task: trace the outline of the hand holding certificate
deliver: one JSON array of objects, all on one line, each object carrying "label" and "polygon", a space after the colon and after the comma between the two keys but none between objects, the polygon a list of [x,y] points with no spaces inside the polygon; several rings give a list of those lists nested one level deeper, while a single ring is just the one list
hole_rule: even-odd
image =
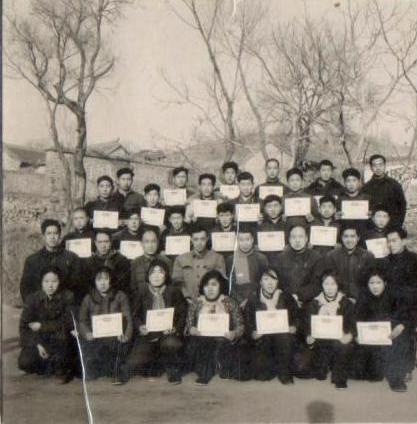
[{"label": "hand holding certificate", "polygon": [[305,216],[311,214],[311,199],[308,197],[296,197],[292,198],[285,198],[284,203],[284,213],[287,217],[296,216]]},{"label": "hand holding certificate", "polygon": [[197,218],[216,218],[217,214],[217,201],[215,200],[201,200],[195,199],[192,203],[194,215]]},{"label": "hand holding certificate", "polygon": [[114,211],[102,211],[94,210],[93,217],[93,227],[96,228],[102,228],[117,229],[119,224],[119,213]]},{"label": "hand holding certificate", "polygon": [[378,322],[357,322],[358,340],[359,344],[366,345],[392,345],[392,339],[390,338],[391,332],[391,322],[387,321],[380,321]]},{"label": "hand holding certificate", "polygon": [[185,205],[187,196],[186,193],[186,189],[164,189],[163,193],[165,205],[170,206],[182,205],[181,206]]},{"label": "hand holding certificate", "polygon": [[92,243],[90,238],[84,238],[82,239],[67,240],[66,243],[66,250],[70,251],[76,254],[81,258],[87,258],[91,256],[92,251],[91,247]]},{"label": "hand holding certificate", "polygon": [[191,237],[186,235],[186,236],[166,236],[165,255],[180,255],[190,251]]},{"label": "hand holding certificate", "polygon": [[259,186],[259,198],[262,200],[268,196],[269,195],[277,195],[280,197],[284,196],[283,195],[283,186]]},{"label": "hand holding certificate", "polygon": [[311,336],[316,339],[327,339],[340,340],[343,335],[343,317],[337,315],[333,316],[325,315],[311,315]]},{"label": "hand holding certificate", "polygon": [[214,232],[211,234],[212,244],[212,249],[217,252],[230,252],[234,251],[236,239],[236,235],[235,232]]},{"label": "hand holding certificate", "polygon": [[263,335],[267,334],[271,334],[288,333],[289,331],[288,314],[287,310],[271,310],[267,311],[256,311],[256,321],[257,333]]},{"label": "hand holding certificate", "polygon": [[146,328],[148,332],[159,332],[168,331],[173,329],[174,308],[166,308],[164,309],[148,310],[146,317]]},{"label": "hand holding certificate", "polygon": [[359,219],[363,220],[369,218],[369,202],[366,200],[342,200],[341,210],[342,214],[342,219]]},{"label": "hand holding certificate", "polygon": [[390,251],[388,247],[387,238],[383,237],[384,238],[370,239],[366,240],[366,246],[368,251],[372,252],[377,259],[380,258],[384,258],[389,255]]},{"label": "hand holding certificate", "polygon": [[220,194],[224,197],[228,199],[234,199],[238,197],[239,197],[240,193],[239,186],[237,185],[221,185],[220,188]]},{"label": "hand holding certificate", "polygon": [[236,211],[237,221],[244,222],[257,222],[259,221],[260,211],[260,205],[258,204],[237,204],[236,207]]},{"label": "hand holding certificate", "polygon": [[257,233],[257,237],[258,247],[260,251],[265,252],[282,251],[285,246],[285,231],[261,231]]},{"label": "hand holding certificate", "polygon": [[144,255],[144,252],[141,241],[132,241],[124,240],[120,242],[120,246],[119,250],[121,254],[130,260],[136,259],[136,258]]},{"label": "hand holding certificate", "polygon": [[160,227],[164,225],[165,209],[164,209],[144,207],[142,208],[141,209],[141,218],[145,224],[150,225],[156,226]]},{"label": "hand holding certificate", "polygon": [[213,314],[209,313],[207,314],[201,313],[198,318],[198,330],[202,336],[211,337],[224,337],[229,330],[229,314],[225,313]]},{"label": "hand holding certificate", "polygon": [[92,315],[92,330],[94,338],[115,337],[123,335],[123,324],[122,313],[115,313],[111,314]]},{"label": "hand holding certificate", "polygon": [[316,226],[311,226],[310,231],[310,243],[314,246],[328,246],[332,247],[336,245],[337,241],[338,230],[336,227]]}]

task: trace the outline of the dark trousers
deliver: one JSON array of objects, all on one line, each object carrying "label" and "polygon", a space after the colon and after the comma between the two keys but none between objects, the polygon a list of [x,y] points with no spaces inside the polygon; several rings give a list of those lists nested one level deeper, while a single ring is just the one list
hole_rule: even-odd
[{"label": "dark trousers", "polygon": [[255,341],[252,352],[252,369],[253,377],[258,380],[269,380],[277,376],[281,378],[287,378],[291,376],[291,372],[290,368],[294,342],[294,336],[290,334],[275,334],[273,335],[265,335]]},{"label": "dark trousers", "polygon": [[351,357],[353,345],[351,343],[343,344],[337,340],[316,340],[313,347],[312,357],[313,365],[316,375],[322,378],[326,377],[329,369],[331,370],[332,376],[331,378],[333,383],[342,383],[347,381],[348,377],[349,365]]},{"label": "dark trousers", "polygon": [[183,362],[183,351],[184,343],[182,339],[175,335],[167,335],[156,338],[152,338],[148,336],[138,336],[133,347],[121,369],[122,371],[121,376],[126,381],[135,374],[152,374],[152,370],[159,369],[165,370],[169,376],[179,376]]}]

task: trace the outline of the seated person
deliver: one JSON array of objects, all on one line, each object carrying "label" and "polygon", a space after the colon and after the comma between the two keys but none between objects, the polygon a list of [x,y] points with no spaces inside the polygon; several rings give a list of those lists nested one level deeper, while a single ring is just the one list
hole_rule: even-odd
[{"label": "seated person", "polygon": [[[280,170],[280,164],[278,159],[274,158],[270,158],[265,161],[265,167],[266,181],[256,187],[255,192],[255,196],[257,199],[264,200],[260,198],[260,187],[268,186],[275,187],[280,187],[282,191],[280,198],[285,194],[286,189],[285,185],[281,182],[279,178]],[[276,195],[280,195],[277,192]]]},{"label": "seated person", "polygon": [[[186,324],[186,334],[188,341],[187,351],[191,368],[198,376],[196,383],[200,385],[207,385],[214,376],[218,370],[221,378],[235,378],[239,379],[244,377],[245,371],[239,365],[238,343],[244,332],[244,322],[242,314],[237,302],[225,294],[227,291],[226,280],[218,270],[210,270],[202,277],[199,289],[199,296],[189,305]],[[203,336],[198,329],[199,315],[204,314],[217,314],[229,314],[229,330],[224,333],[223,337]]]},{"label": "seated person", "polygon": [[[79,325],[78,330],[82,339],[81,347],[85,370],[85,379],[92,380],[102,376],[113,377],[115,384],[120,384],[120,368],[126,356],[128,349],[128,343],[132,336],[133,328],[131,312],[128,298],[124,292],[113,287],[112,282],[112,270],[105,266],[97,269],[94,278],[95,286],[82,302],[79,314]],[[123,334],[115,337],[94,338],[92,327],[92,322],[93,316],[105,314],[114,314],[121,313],[123,321]]]},{"label": "seated person", "polygon": [[[298,315],[298,309],[297,304],[291,295],[282,291],[279,287],[279,279],[276,271],[272,268],[267,268],[263,273],[261,277],[259,289],[255,296],[250,298],[245,308],[245,316],[246,328],[249,337],[253,340],[252,357],[252,373],[255,379],[260,380],[269,380],[277,376],[281,383],[285,385],[293,383],[293,378],[291,372],[291,362]],[[289,333],[265,334],[259,334],[257,330],[256,311],[272,311],[274,310],[286,310],[288,315]]]},{"label": "seated person", "polygon": [[65,235],[62,240],[61,244],[63,248],[67,248],[66,242],[70,240],[89,239],[91,240],[91,247],[93,247],[94,232],[90,225],[89,218],[87,214],[86,209],[82,207],[77,207],[79,208],[74,209],[72,219],[73,228],[74,230]]},{"label": "seated person", "polygon": [[[146,279],[146,285],[140,288],[133,306],[133,321],[135,330],[138,334],[135,339],[133,348],[129,354],[125,363],[122,367],[122,381],[127,381],[135,372],[146,373],[155,365],[160,365],[167,373],[168,381],[173,384],[181,384],[181,368],[183,364],[182,354],[184,343],[183,338],[187,309],[187,304],[180,290],[170,284],[169,268],[165,262],[156,259],[152,261],[148,269]],[[151,332],[147,326],[147,311],[166,308],[174,308],[173,328],[162,332]]]},{"label": "seated person", "polygon": [[[372,215],[367,227],[364,230],[363,237],[361,240],[361,246],[369,250],[367,243],[368,240],[381,239],[386,239],[388,228],[389,230],[390,216],[389,212],[385,206],[379,203],[372,211]],[[389,253],[388,244],[385,255],[376,261],[382,264],[383,260]]]},{"label": "seated person", "polygon": [[120,250],[120,245],[122,241],[141,241],[142,225],[140,213],[140,210],[133,209],[125,212],[126,227],[116,233],[112,234],[112,242],[113,246],[116,250]]},{"label": "seated person", "polygon": [[41,273],[41,289],[29,294],[26,300],[20,320],[20,343],[22,348],[18,360],[18,367],[28,373],[35,373],[50,376],[55,375],[60,378],[62,383],[67,383],[72,379],[76,364],[74,358],[76,358],[75,341],[70,334],[74,328],[73,320],[74,298],[71,292],[61,286],[60,276],[61,272],[57,267],[49,266]]},{"label": "seated person", "polygon": [[[315,375],[318,380],[324,380],[327,378],[328,370],[331,369],[331,380],[337,389],[346,389],[348,377],[349,363],[352,351],[353,334],[355,330],[354,317],[354,305],[339,289],[339,283],[337,275],[332,271],[326,271],[321,278],[322,289],[319,295],[314,298],[306,307],[305,325],[306,341],[312,350],[312,365]],[[322,339],[316,339],[312,336],[311,323],[311,316],[316,315],[334,316],[339,315],[343,317],[343,335],[340,340]]]},{"label": "seated person", "polygon": [[314,196],[331,196],[337,199],[343,192],[344,190],[343,186],[337,181],[333,178],[333,172],[335,168],[333,164],[330,160],[326,159],[320,162],[318,172],[319,170],[319,175],[317,179],[306,188],[306,192]]}]

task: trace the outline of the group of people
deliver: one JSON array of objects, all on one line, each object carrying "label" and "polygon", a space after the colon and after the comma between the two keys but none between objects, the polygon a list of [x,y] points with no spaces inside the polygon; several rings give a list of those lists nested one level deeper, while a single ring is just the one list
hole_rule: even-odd
[{"label": "group of people", "polygon": [[105,175],[97,179],[98,198],[73,212],[73,230],[61,238],[61,224],[55,219],[45,219],[41,226],[45,247],[26,259],[20,287],[24,306],[20,323],[21,345],[19,368],[25,372],[56,375],[65,383],[82,371],[87,380],[110,375],[116,384],[125,384],[134,374],[159,376],[165,372],[170,383],[179,384],[186,373],[195,371],[198,384],[206,385],[216,373],[222,378],[270,380],[277,377],[282,384],[293,384],[293,377],[326,379],[330,370],[332,383],[339,389],[345,389],[349,378],[379,381],[386,378],[392,390],[403,393],[415,367],[417,311],[417,255],[407,249],[407,232],[404,226],[406,202],[401,185],[385,173],[386,159],[381,155],[373,155],[369,162],[374,176],[364,185],[359,170],[351,168],[342,171],[343,183],[336,181],[332,162],[324,159],[319,165],[317,180],[305,187],[303,171],[295,167],[286,172],[286,185],[279,180],[280,166],[278,159],[270,158],[265,163],[266,182],[255,186],[253,174],[240,170],[236,162],[223,163],[219,186],[215,174],[199,174],[197,192],[188,187],[188,170],[182,166],[173,170],[171,187],[163,190],[155,182],[145,186],[143,195],[132,190],[134,172],[128,168],[118,170],[116,188],[112,177]]}]

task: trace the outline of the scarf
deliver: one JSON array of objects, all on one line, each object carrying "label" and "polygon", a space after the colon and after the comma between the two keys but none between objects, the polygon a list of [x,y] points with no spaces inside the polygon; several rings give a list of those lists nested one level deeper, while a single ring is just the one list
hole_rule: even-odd
[{"label": "scarf", "polygon": [[163,293],[164,293],[166,288],[165,284],[162,288],[155,288],[149,284],[149,286],[148,284],[149,290],[152,295],[152,310],[159,309],[164,309],[165,307],[165,301],[163,297]]},{"label": "scarf", "polygon": [[315,297],[315,300],[317,300],[319,304],[319,315],[326,315],[333,316],[337,315],[337,310],[339,309],[340,303],[340,302],[344,296],[342,292],[338,292],[334,299],[330,299],[325,296],[323,291],[317,297]]},{"label": "scarf", "polygon": [[276,289],[272,296],[268,297],[268,294],[265,294],[263,290],[261,288],[260,297],[260,302],[266,305],[267,310],[275,310],[278,302],[279,297],[281,293],[281,291],[282,290]]},{"label": "scarf", "polygon": [[210,301],[205,298],[205,296],[200,296],[200,299],[202,303],[202,307],[201,308],[200,313],[226,313],[226,312],[223,301],[224,299],[224,295],[220,295],[216,301]]}]

